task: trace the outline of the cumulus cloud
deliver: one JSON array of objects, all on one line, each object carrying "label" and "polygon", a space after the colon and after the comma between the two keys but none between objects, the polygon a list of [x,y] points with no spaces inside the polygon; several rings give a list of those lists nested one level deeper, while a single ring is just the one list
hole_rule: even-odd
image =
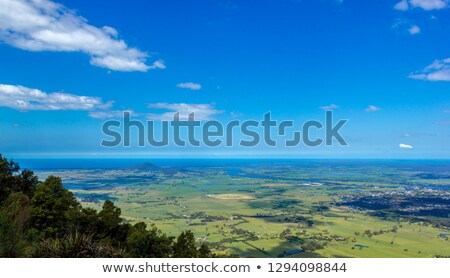
[{"label": "cumulus cloud", "polygon": [[12,85],[0,84],[0,106],[7,107],[22,111],[39,110],[87,110],[108,109],[112,106],[112,102],[105,103],[98,97],[81,96],[65,93],[46,93],[40,90],[17,85]]},{"label": "cumulus cloud", "polygon": [[152,69],[165,67],[162,61],[157,61],[150,65],[146,65],[147,54],[135,48],[129,47],[124,40],[119,39],[117,30],[109,26],[99,28],[89,24],[88,21],[71,10],[60,4],[49,0],[0,0],[0,39],[6,43],[17,48],[30,51],[83,52],[91,57],[90,64],[116,71],[145,71]]},{"label": "cumulus cloud", "polygon": [[190,82],[184,82],[186,83],[181,83],[177,84],[177,87],[185,89],[196,90],[200,90],[202,88],[201,84]]},{"label": "cumulus cloud", "polygon": [[320,109],[325,110],[333,110],[339,108],[339,106],[335,104],[329,104],[331,105],[321,106]]},{"label": "cumulus cloud", "polygon": [[403,0],[394,5],[394,9],[405,11],[409,9],[409,5],[407,0]]},{"label": "cumulus cloud", "polygon": [[438,60],[434,61],[433,63],[422,70],[414,73],[410,73],[409,78],[411,78],[420,80],[435,81],[450,81],[450,58],[446,58],[448,59]]},{"label": "cumulus cloud", "polygon": [[413,149],[413,146],[406,144],[399,144],[399,148],[404,149]]},{"label": "cumulus cloud", "polygon": [[408,10],[415,8],[420,8],[427,11],[434,10],[438,10],[446,8],[449,6],[449,0],[403,0],[394,5],[394,9],[405,11]]},{"label": "cumulus cloud", "polygon": [[416,25],[411,26],[408,30],[408,31],[411,35],[415,35],[420,33],[421,31],[420,27]]},{"label": "cumulus cloud", "polygon": [[189,114],[194,113],[195,119],[201,121],[212,120],[214,116],[224,112],[216,109],[213,105],[207,104],[197,104],[175,103],[155,103],[148,106],[150,108],[157,109],[170,110],[161,114],[153,114],[155,113],[148,114],[148,119],[152,120],[165,121],[174,120],[174,113],[179,113],[180,120],[189,120]]},{"label": "cumulus cloud", "polygon": [[369,105],[365,110],[367,112],[375,112],[380,110],[382,109],[378,107],[373,105]]}]

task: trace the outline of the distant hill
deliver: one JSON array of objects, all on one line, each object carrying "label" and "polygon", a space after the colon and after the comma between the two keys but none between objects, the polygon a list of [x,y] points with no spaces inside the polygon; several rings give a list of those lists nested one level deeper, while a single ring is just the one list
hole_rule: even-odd
[{"label": "distant hill", "polygon": [[148,162],[146,163],[135,165],[128,168],[132,170],[147,171],[161,171],[161,169],[160,167]]}]

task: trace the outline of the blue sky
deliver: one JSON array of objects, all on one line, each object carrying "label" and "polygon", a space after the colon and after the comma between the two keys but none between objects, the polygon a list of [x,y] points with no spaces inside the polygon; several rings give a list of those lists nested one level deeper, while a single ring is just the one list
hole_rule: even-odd
[{"label": "blue sky", "polygon": [[[0,153],[13,157],[83,156],[216,157],[259,157],[424,158],[450,158],[450,146],[450,2],[445,0],[344,1],[328,0],[264,0],[234,1],[230,0],[176,1],[96,1],[0,0]],[[122,148],[100,148],[102,138],[101,125],[106,120],[117,117],[123,111],[133,111],[136,118],[162,119],[181,107],[185,113],[200,107],[203,119],[217,119],[225,123],[234,119],[262,119],[264,113],[270,110],[275,119],[303,122],[309,119],[324,119],[324,108],[333,108],[335,119],[350,119],[342,132],[350,146],[285,149],[260,146],[250,149],[231,148]]]}]

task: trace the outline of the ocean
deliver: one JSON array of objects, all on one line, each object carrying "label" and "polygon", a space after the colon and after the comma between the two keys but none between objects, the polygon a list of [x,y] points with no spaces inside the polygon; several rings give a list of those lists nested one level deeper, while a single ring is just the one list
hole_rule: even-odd
[{"label": "ocean", "polygon": [[79,169],[117,169],[126,168],[145,163],[151,163],[160,167],[188,167],[241,166],[283,164],[310,166],[331,165],[353,166],[370,165],[395,165],[396,167],[421,166],[425,167],[430,166],[434,168],[445,168],[450,167],[450,160],[429,160],[367,159],[244,159],[221,159],[217,158],[211,159],[173,159],[131,158],[51,158],[49,159],[37,158],[31,159],[19,159],[13,160],[19,163],[22,169],[39,170]]}]

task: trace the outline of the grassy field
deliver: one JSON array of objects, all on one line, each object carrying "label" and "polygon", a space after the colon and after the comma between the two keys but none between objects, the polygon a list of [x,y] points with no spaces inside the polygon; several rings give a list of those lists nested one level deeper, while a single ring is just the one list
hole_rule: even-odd
[{"label": "grassy field", "polygon": [[[184,230],[192,230],[199,240],[207,242],[216,252],[248,257],[417,257],[450,256],[450,242],[447,237],[439,235],[450,234],[449,229],[442,225],[436,225],[429,221],[432,217],[419,218],[402,215],[377,216],[373,214],[374,210],[357,209],[343,204],[342,200],[349,196],[366,197],[388,194],[401,197],[413,194],[425,195],[430,189],[405,189],[405,184],[414,186],[426,184],[434,186],[445,185],[445,181],[433,179],[429,181],[414,177],[420,171],[406,172],[381,166],[340,167],[298,168],[293,166],[273,167],[241,167],[236,171],[221,167],[188,168],[174,173],[129,170],[87,171],[42,172],[41,175],[60,175],[83,204],[99,209],[103,200],[112,199],[122,210],[124,218],[132,222],[142,221],[153,224],[168,234],[175,235]],[[448,221],[448,217],[439,217],[440,222]],[[447,197],[448,191],[443,191],[442,196]],[[77,184],[89,184],[87,188]],[[99,173],[105,178],[98,179]]]}]

